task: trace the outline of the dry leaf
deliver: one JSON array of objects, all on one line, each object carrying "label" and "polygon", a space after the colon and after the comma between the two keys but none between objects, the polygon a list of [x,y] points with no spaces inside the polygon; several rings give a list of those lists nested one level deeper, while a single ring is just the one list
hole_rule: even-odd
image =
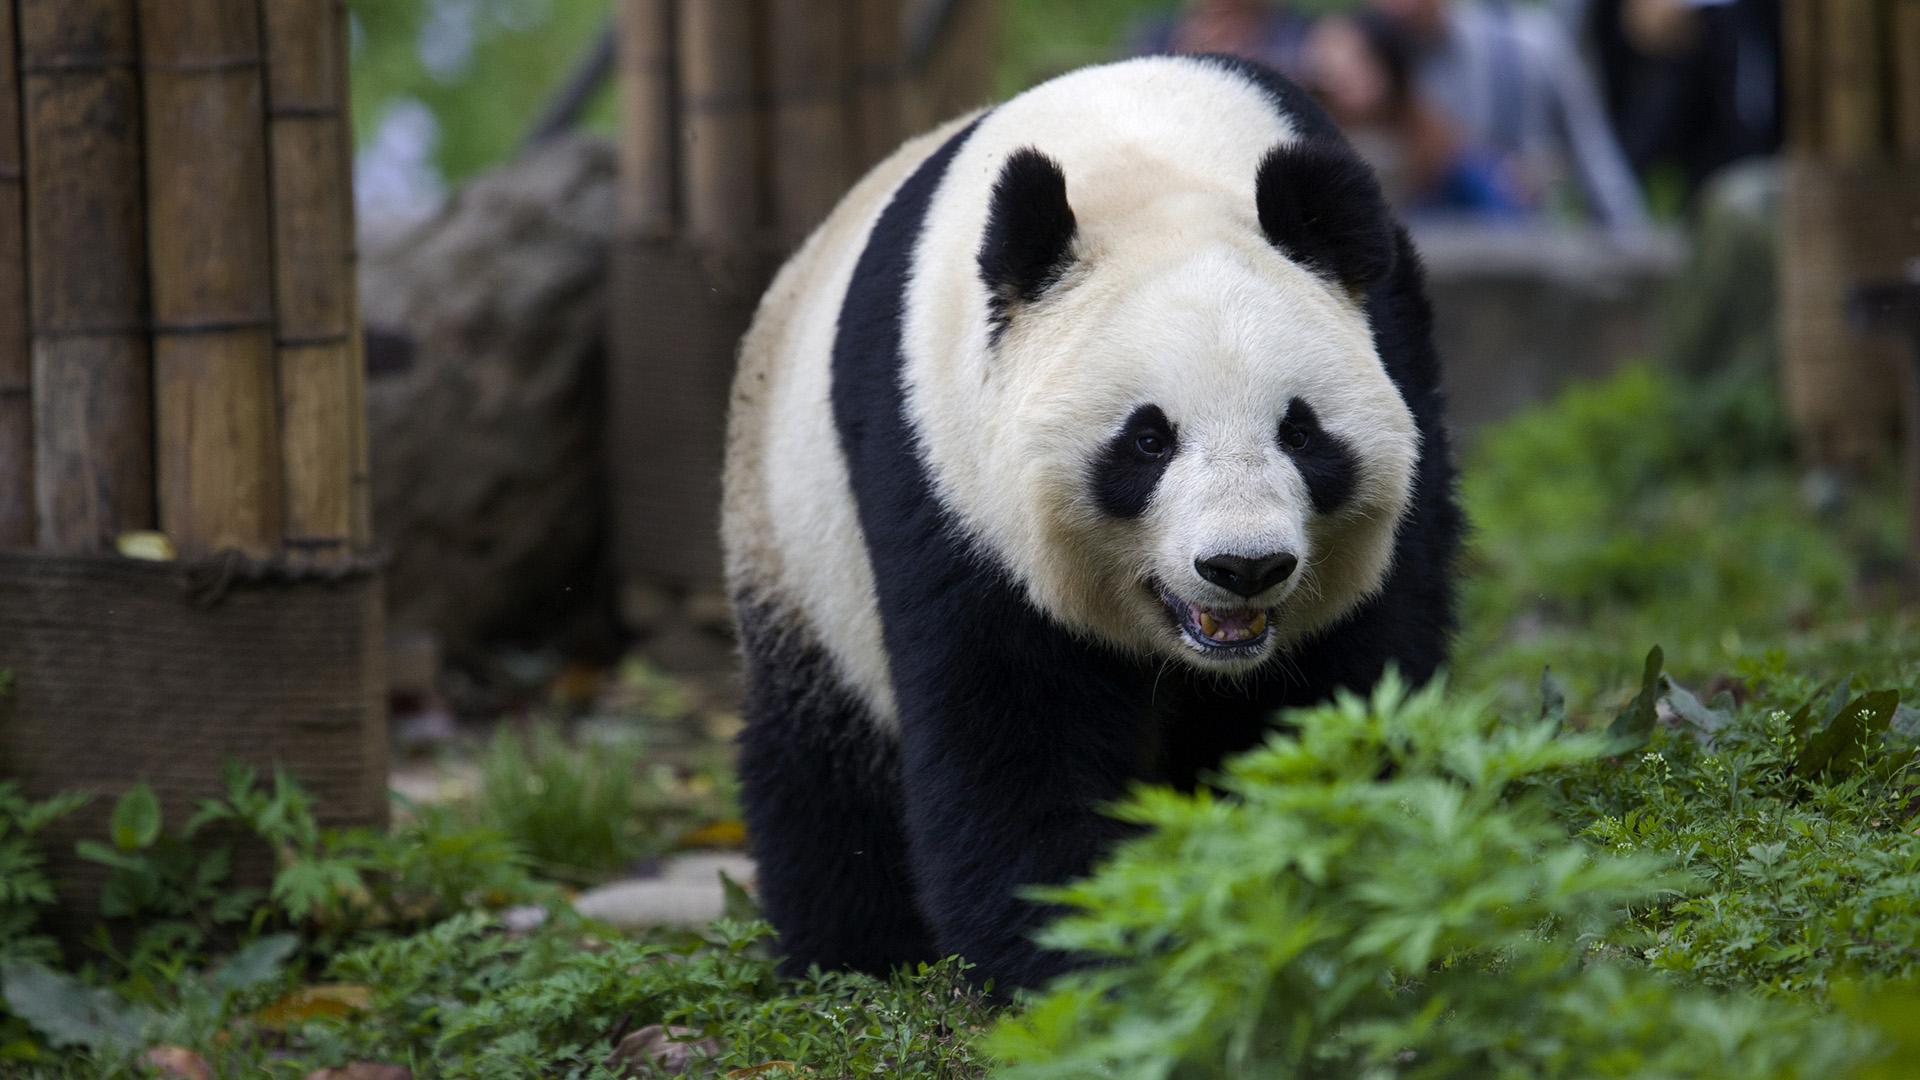
[{"label": "dry leaf", "polygon": [[253,1019],[256,1024],[269,1030],[280,1031],[314,1019],[343,1017],[367,1008],[370,1000],[370,990],[366,986],[355,984],[321,984],[300,988],[278,999],[254,1014]]},{"label": "dry leaf", "polygon": [[141,1065],[166,1080],[214,1080],[212,1069],[200,1055],[179,1046],[162,1045],[149,1048],[140,1059]]},{"label": "dry leaf", "polygon": [[721,1049],[716,1040],[704,1037],[698,1029],[651,1024],[630,1033],[621,1039],[605,1064],[610,1069],[620,1070],[627,1076],[641,1076],[656,1072],[674,1074],[683,1073],[696,1059],[716,1056]]},{"label": "dry leaf", "polygon": [[130,531],[119,534],[116,538],[116,549],[122,557],[147,561],[172,561],[178,558],[177,552],[171,540],[165,533],[149,531]]},{"label": "dry leaf", "polygon": [[707,849],[720,848],[735,849],[743,846],[746,838],[744,823],[734,818],[712,822],[695,829],[679,838],[675,846],[681,849]]}]

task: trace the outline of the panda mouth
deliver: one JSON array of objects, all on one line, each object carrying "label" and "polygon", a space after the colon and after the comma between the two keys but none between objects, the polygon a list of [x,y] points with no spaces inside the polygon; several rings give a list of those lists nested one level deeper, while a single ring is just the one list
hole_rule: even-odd
[{"label": "panda mouth", "polygon": [[1258,652],[1272,634],[1272,611],[1264,608],[1231,609],[1215,608],[1184,600],[1163,593],[1160,597],[1185,639],[1203,652],[1227,655],[1243,655]]}]

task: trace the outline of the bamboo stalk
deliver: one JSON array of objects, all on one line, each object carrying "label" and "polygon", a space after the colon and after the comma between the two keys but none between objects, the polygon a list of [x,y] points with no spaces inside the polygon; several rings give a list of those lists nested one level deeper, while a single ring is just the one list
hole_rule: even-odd
[{"label": "bamboo stalk", "polygon": [[851,0],[854,48],[853,87],[856,137],[853,175],[859,175],[893,151],[904,136],[904,16],[900,0]]},{"label": "bamboo stalk", "polygon": [[118,533],[153,527],[152,380],[146,325],[148,309],[141,143],[141,99],[136,64],[134,0],[17,0],[24,133],[27,263],[33,359],[32,384],[36,530],[40,547],[61,552],[110,551]]},{"label": "bamboo stalk", "polygon": [[1826,18],[1823,27],[1824,114],[1822,118],[1829,158],[1838,162],[1861,163],[1873,160],[1882,152],[1881,54],[1874,0],[1821,0]]},{"label": "bamboo stalk", "polygon": [[287,547],[324,559],[344,558],[356,550],[354,514],[355,446],[360,430],[357,414],[353,226],[347,171],[339,160],[347,140],[344,100],[345,43],[338,0],[272,0],[264,5],[272,195],[276,329]]},{"label": "bamboo stalk", "polygon": [[183,555],[235,549],[263,558],[278,549],[282,525],[272,324],[272,288],[259,10],[253,0],[140,0],[141,67],[145,78],[151,279],[153,300],[160,521]]},{"label": "bamboo stalk", "polygon": [[850,69],[845,4],[818,0],[772,0],[770,9],[769,90],[772,101],[772,153],[774,220],[778,237],[784,245],[797,245],[826,215],[851,181],[851,124],[846,105]]},{"label": "bamboo stalk", "polygon": [[34,539],[34,474],[31,380],[32,366],[26,307],[26,266],[21,131],[14,0],[0,0],[0,549],[30,547]]},{"label": "bamboo stalk", "polygon": [[1787,136],[1790,148],[1802,155],[1819,156],[1824,148],[1823,119],[1825,107],[1821,76],[1823,65],[1820,0],[1786,0],[1783,17],[1783,48],[1786,77]]},{"label": "bamboo stalk", "polygon": [[1894,96],[1896,108],[1895,131],[1900,158],[1909,162],[1920,162],[1920,0],[1898,0],[1891,13],[1891,39],[1895,84]]},{"label": "bamboo stalk", "polygon": [[[349,285],[351,358],[349,372],[352,430],[352,497],[350,505],[351,534],[357,552],[371,551],[374,543],[373,496],[367,402],[367,359],[360,293],[358,231],[354,192],[354,141],[350,91],[349,26],[345,0],[334,0],[335,18],[332,34],[342,60],[335,68],[336,98],[341,104],[342,114],[336,160],[342,178],[341,189],[347,192],[345,234],[348,240],[346,277]],[[369,619],[381,618],[377,606],[369,611]],[[377,679],[369,684],[375,687],[382,685]],[[376,660],[385,655],[375,650]]]},{"label": "bamboo stalk", "polygon": [[676,161],[674,130],[675,92],[673,50],[675,41],[672,0],[624,0],[619,12],[619,91],[622,108],[621,211],[623,230],[628,237],[657,240],[671,235],[674,229]]},{"label": "bamboo stalk", "polygon": [[696,242],[734,251],[748,245],[757,234],[761,225],[759,139],[756,122],[755,28],[759,5],[751,0],[680,0],[675,11],[682,141],[681,190],[685,193],[687,233]]}]

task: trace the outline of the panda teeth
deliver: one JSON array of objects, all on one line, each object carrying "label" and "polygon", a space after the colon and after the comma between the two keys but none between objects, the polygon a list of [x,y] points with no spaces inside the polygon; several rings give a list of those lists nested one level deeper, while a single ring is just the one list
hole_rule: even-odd
[{"label": "panda teeth", "polygon": [[1199,623],[1204,634],[1211,638],[1219,638],[1219,628],[1217,623],[1211,615],[1203,612],[1200,616]]}]

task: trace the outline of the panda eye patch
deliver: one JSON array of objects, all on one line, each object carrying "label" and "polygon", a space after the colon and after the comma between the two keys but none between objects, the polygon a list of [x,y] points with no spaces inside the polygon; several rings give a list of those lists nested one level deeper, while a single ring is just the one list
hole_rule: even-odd
[{"label": "panda eye patch", "polygon": [[1350,500],[1355,492],[1358,475],[1358,459],[1352,447],[1342,437],[1325,431],[1312,407],[1301,398],[1293,398],[1278,428],[1277,439],[1282,450],[1292,461],[1306,483],[1315,512],[1326,514],[1338,510]]},{"label": "panda eye patch", "polygon": [[1135,518],[1144,514],[1156,488],[1178,447],[1176,432],[1163,411],[1154,405],[1144,405],[1136,408],[1114,431],[1105,447],[1094,462],[1090,481],[1091,493],[1100,509],[1109,516],[1122,519]]}]

